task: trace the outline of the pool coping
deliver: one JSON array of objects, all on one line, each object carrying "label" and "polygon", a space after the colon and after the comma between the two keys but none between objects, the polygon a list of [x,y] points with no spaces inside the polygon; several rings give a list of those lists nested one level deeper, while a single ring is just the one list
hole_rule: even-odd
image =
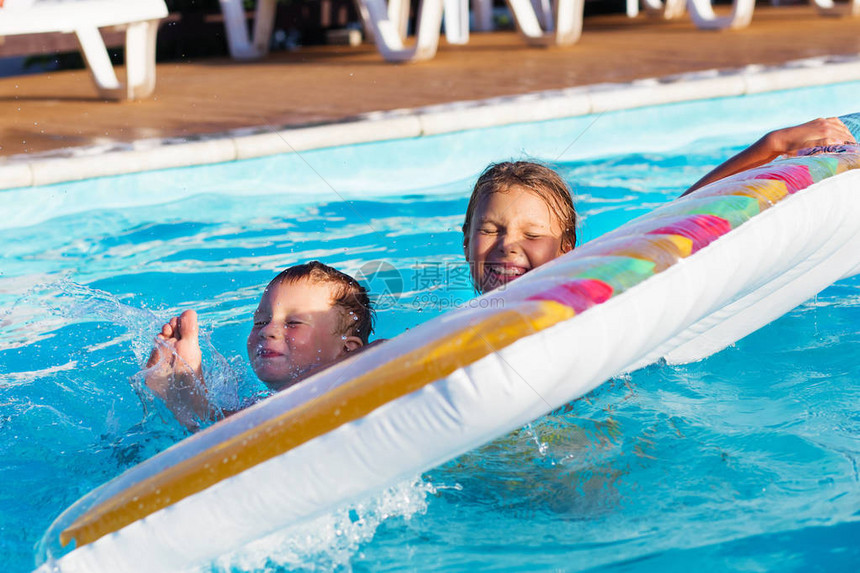
[{"label": "pool coping", "polygon": [[729,69],[714,69],[620,83],[603,83],[469,101],[463,101],[408,109],[374,112],[321,124],[296,126],[264,126],[179,138],[148,139],[127,143],[73,148],[36,154],[12,156],[0,162],[0,189],[23,188],[162,169],[206,165],[302,151],[388,140],[413,138],[520,123],[551,120],[679,102],[746,95],[860,80],[860,56],[828,56],[791,61],[775,66],[753,65]]}]

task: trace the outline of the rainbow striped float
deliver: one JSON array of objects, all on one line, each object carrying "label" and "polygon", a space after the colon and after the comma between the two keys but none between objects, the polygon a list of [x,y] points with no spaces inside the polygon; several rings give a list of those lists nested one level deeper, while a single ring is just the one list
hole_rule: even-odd
[{"label": "rainbow striped float", "polygon": [[486,303],[451,312],[323,372],[172,447],[89,494],[65,512],[46,533],[47,559],[43,571],[112,573],[179,570],[418,474],[518,427],[586,393],[610,377],[661,359],[680,363],[705,357],[769,322],[837,280],[860,272],[860,146],[841,146],[830,153],[778,161],[716,183],[666,205],[518,279],[504,291],[485,294]]}]

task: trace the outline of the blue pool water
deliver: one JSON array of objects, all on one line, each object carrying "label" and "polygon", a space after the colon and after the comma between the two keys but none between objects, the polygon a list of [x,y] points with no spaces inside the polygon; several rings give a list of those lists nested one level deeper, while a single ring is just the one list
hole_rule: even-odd
[{"label": "blue pool water", "polygon": [[[137,374],[159,322],[187,308],[198,309],[204,326],[206,365],[218,399],[227,406],[259,391],[243,355],[250,317],[264,285],[281,267],[316,258],[352,274],[392,264],[395,275],[367,275],[376,293],[400,280],[393,296],[381,300],[377,336],[389,338],[473,296],[462,276],[461,225],[471,183],[488,161],[527,155],[554,162],[575,188],[584,241],[593,238],[674,197],[705,172],[768,129],[818,116],[854,112],[860,85],[855,83],[737,99],[716,100],[397,142],[371,144],[229,164],[150,173],[0,193],[0,458],[0,551],[6,572],[29,571],[42,551],[38,541],[52,520],[79,496],[183,438],[187,434],[141,386]],[[609,381],[591,394],[477,450],[360,503],[258,541],[199,571],[399,570],[488,570],[714,571],[855,571],[860,563],[860,365],[860,278],[839,282],[779,320],[704,361],[684,366],[655,365]]]}]

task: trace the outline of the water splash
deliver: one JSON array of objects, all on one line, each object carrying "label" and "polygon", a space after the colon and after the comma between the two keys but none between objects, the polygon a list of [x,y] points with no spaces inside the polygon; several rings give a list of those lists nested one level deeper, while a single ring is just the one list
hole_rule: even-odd
[{"label": "water splash", "polygon": [[417,477],[394,486],[360,502],[349,505],[300,525],[292,526],[255,541],[232,553],[221,557],[213,563],[198,569],[196,573],[219,573],[273,571],[316,571],[351,570],[350,563],[364,543],[369,542],[382,524],[397,519],[409,520],[427,510],[427,495],[437,493],[433,485]]}]

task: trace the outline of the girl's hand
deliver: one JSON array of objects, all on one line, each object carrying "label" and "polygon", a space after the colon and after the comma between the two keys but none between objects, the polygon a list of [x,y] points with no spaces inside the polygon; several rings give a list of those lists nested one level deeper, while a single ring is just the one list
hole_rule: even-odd
[{"label": "girl's hand", "polygon": [[836,117],[830,118],[819,118],[803,124],[774,131],[765,136],[765,143],[774,157],[779,155],[788,154],[807,148],[830,145],[837,145],[847,143],[856,143],[855,139],[845,125]]},{"label": "girl's hand", "polygon": [[781,155],[792,154],[802,149],[819,146],[836,145],[856,142],[848,128],[837,118],[816,119],[803,124],[770,132],[748,148],[717,167],[697,182],[682,195],[686,195],[710,183],[771,161]]}]

